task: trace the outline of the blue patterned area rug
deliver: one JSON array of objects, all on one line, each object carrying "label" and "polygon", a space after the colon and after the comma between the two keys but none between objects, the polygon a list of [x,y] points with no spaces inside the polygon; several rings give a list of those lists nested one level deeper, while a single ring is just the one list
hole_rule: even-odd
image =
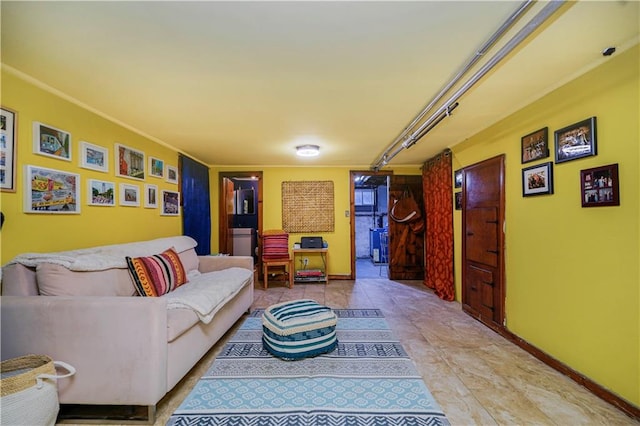
[{"label": "blue patterned area rug", "polygon": [[321,426],[387,426],[450,425],[448,420],[426,387],[414,364],[391,331],[381,312],[376,309],[336,309],[338,346],[334,351],[328,354],[296,361],[284,361],[269,354],[262,346],[261,310],[254,311],[225,346],[210,368],[170,418],[166,425],[173,426],[191,425]]}]

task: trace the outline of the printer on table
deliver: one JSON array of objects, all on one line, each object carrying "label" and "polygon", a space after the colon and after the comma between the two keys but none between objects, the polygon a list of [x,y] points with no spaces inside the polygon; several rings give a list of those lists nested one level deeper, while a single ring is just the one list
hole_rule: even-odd
[{"label": "printer on table", "polygon": [[318,249],[323,248],[323,240],[321,236],[308,236],[306,237],[301,237],[301,239],[300,248],[305,249]]}]

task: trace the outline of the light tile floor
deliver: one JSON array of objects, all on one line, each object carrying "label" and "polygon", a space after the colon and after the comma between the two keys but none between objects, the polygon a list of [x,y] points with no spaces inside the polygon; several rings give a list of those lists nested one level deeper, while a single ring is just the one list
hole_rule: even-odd
[{"label": "light tile floor", "polygon": [[[384,278],[359,278],[354,281],[330,281],[328,285],[316,283],[297,284],[291,290],[282,283],[270,283],[269,289],[263,290],[261,283],[255,285],[254,308],[265,308],[275,303],[302,298],[310,298],[334,308],[378,308],[383,311],[392,329],[416,364],[425,382],[453,425],[640,425],[637,421],[592,394],[584,388],[549,367],[462,312],[460,303],[441,301],[418,281],[396,282]],[[239,322],[158,405],[156,425],[163,425],[211,364],[223,345],[238,327]]]}]

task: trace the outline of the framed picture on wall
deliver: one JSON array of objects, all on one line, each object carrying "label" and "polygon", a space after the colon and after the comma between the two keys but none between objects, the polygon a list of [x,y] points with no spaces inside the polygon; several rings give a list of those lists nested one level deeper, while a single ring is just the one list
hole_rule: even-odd
[{"label": "framed picture on wall", "polygon": [[521,138],[521,163],[525,163],[549,157],[548,136],[548,128],[546,127],[529,134]]},{"label": "framed picture on wall", "polygon": [[119,184],[120,194],[120,206],[129,206],[136,207],[140,206],[140,188],[138,185],[128,184]]},{"label": "framed picture on wall", "polygon": [[463,179],[463,170],[461,169],[454,171],[454,188],[460,188],[462,187]]},{"label": "framed picture on wall", "polygon": [[586,169],[580,171],[581,190],[582,207],[593,207],[616,206],[620,206],[619,190],[618,163],[594,168]]},{"label": "framed picture on wall", "polygon": [[161,215],[166,216],[178,216],[180,211],[180,193],[175,191],[162,190],[162,208]]},{"label": "framed picture on wall", "polygon": [[116,175],[140,180],[144,180],[145,174],[145,153],[117,143],[115,145],[115,160]]},{"label": "framed picture on wall", "polygon": [[26,165],[25,169],[24,212],[30,213],[71,214],[80,214],[80,177],[78,174],[35,166],[30,165]]},{"label": "framed picture on wall", "polygon": [[178,168],[174,166],[171,166],[167,165],[166,168],[166,180],[167,182],[177,184],[178,182]]},{"label": "framed picture on wall", "polygon": [[153,157],[149,156],[149,175],[154,177],[163,178],[164,176],[164,161],[160,159]]},{"label": "framed picture on wall", "polygon": [[158,189],[157,185],[145,184],[144,187],[144,208],[158,208]]},{"label": "framed picture on wall", "polygon": [[102,172],[108,172],[108,149],[85,141],[80,141],[80,149],[81,167]]},{"label": "framed picture on wall", "polygon": [[111,182],[92,179],[88,179],[87,205],[96,206],[115,206],[115,183]]},{"label": "framed picture on wall", "polygon": [[555,140],[555,157],[556,163],[560,163],[585,157],[597,155],[596,117],[592,117],[587,119],[558,130],[554,132]]},{"label": "framed picture on wall", "polygon": [[16,174],[15,167],[16,167],[17,113],[5,107],[0,107],[0,189],[5,192],[15,192],[16,188],[15,182]]},{"label": "framed picture on wall", "polygon": [[462,192],[458,192],[454,193],[454,202],[455,210],[462,210]]},{"label": "framed picture on wall", "polygon": [[71,161],[72,156],[71,141],[71,134],[63,130],[38,122],[33,122],[33,152],[37,154],[63,160],[67,161]]},{"label": "framed picture on wall", "polygon": [[522,170],[522,182],[523,196],[528,196],[549,194],[553,194],[553,162],[547,162],[545,163],[529,167]]}]

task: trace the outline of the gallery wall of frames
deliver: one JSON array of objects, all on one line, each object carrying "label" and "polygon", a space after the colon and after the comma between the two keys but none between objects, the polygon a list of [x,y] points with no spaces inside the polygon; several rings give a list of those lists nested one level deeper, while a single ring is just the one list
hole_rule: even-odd
[{"label": "gallery wall of frames", "polygon": [[[165,159],[148,156],[142,151],[116,141],[111,147],[95,144],[79,137],[77,143],[70,132],[48,123],[33,121],[31,146],[34,154],[59,160],[59,167],[51,168],[28,164],[24,166],[24,180],[22,185],[16,181],[18,112],[2,105],[0,115],[0,187],[2,191],[9,192],[23,191],[24,204],[23,211],[27,213],[54,214],[80,214],[82,205],[105,207],[141,207],[149,209],[159,209],[160,216],[180,216],[180,194],[177,188],[179,179],[177,166],[167,163]],[[69,166],[74,162],[82,169],[104,173],[104,179],[86,178],[80,173],[72,172],[78,168]],[[176,186],[175,190],[159,190],[159,179]],[[115,176],[132,180],[126,183],[117,183],[109,177]]]},{"label": "gallery wall of frames", "polygon": [[[541,161],[551,157],[548,127],[544,127],[522,137],[520,142],[521,152],[521,164],[536,163],[532,165],[522,168],[522,197],[544,195],[550,195],[554,193],[554,177],[553,173],[554,161]],[[553,149],[556,165],[583,158],[597,155],[597,120],[594,116],[554,131]],[[620,206],[618,163],[580,170],[580,188],[576,188],[580,193],[582,207]],[[463,169],[454,170],[454,203],[456,211],[462,209],[462,195]]]}]

